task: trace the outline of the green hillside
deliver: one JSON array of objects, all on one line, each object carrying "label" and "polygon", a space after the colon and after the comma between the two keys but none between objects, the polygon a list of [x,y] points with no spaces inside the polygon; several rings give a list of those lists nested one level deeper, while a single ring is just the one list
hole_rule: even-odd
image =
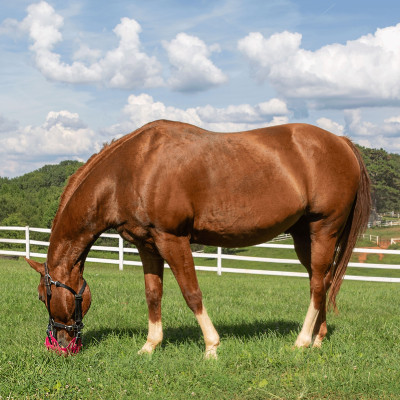
[{"label": "green hillside", "polygon": [[75,161],[64,161],[57,165],[47,165],[35,171],[13,179],[4,178],[0,178],[0,225],[13,226],[26,226],[45,227],[50,228],[58,206],[60,196],[69,178],[83,163]]}]

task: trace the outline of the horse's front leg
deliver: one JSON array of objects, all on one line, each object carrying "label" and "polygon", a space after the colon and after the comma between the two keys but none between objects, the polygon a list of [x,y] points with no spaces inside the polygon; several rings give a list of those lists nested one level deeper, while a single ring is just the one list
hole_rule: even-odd
[{"label": "horse's front leg", "polygon": [[179,285],[186,302],[195,315],[203,333],[206,348],[205,351],[205,358],[217,358],[217,348],[220,343],[219,336],[211,321],[203,304],[201,291],[199,287],[189,241],[188,237],[179,237],[165,233],[158,233],[156,236],[156,244],[162,256],[168,263]]},{"label": "horse's front leg", "polygon": [[148,334],[146,342],[138,353],[140,354],[147,353],[152,353],[156,347],[163,340],[163,334],[161,318],[161,302],[163,291],[163,280],[164,260],[157,254],[152,253],[143,248],[138,247],[139,253],[143,264],[145,283],[146,300],[148,305],[148,315],[149,319],[148,324]]}]

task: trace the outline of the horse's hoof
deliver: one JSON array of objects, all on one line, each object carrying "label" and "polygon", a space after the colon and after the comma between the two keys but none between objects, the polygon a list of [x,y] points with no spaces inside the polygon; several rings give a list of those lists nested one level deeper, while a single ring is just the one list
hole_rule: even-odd
[{"label": "horse's hoof", "polygon": [[206,359],[214,359],[216,360],[218,358],[217,353],[217,349],[218,345],[214,345],[206,349],[204,357]]},{"label": "horse's hoof", "polygon": [[152,354],[155,348],[156,347],[151,344],[152,343],[146,342],[144,346],[138,352],[139,355],[146,354]]},{"label": "horse's hoof", "polygon": [[322,346],[322,339],[319,339],[317,336],[315,339],[312,347],[315,348],[321,348]]},{"label": "horse's hoof", "polygon": [[307,337],[298,337],[294,345],[295,348],[307,348],[309,347],[311,343],[311,339]]}]

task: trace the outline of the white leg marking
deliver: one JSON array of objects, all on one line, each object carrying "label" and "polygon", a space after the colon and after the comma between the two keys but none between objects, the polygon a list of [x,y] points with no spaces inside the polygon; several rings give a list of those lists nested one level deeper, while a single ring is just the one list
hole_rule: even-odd
[{"label": "white leg marking", "polygon": [[139,354],[148,353],[152,353],[158,344],[162,341],[163,337],[162,323],[161,320],[154,323],[149,320],[149,325],[147,341],[146,342],[142,348],[138,353]]},{"label": "white leg marking", "polygon": [[217,358],[217,348],[220,343],[219,336],[212,323],[210,319],[204,306],[203,305],[203,309],[201,313],[196,315],[196,317],[203,333],[205,343],[206,347],[205,354],[205,358]]},{"label": "white leg marking", "polygon": [[296,340],[295,345],[297,347],[307,347],[311,344],[314,327],[318,317],[319,310],[315,309],[314,304],[313,297],[312,295],[310,303],[302,329]]}]

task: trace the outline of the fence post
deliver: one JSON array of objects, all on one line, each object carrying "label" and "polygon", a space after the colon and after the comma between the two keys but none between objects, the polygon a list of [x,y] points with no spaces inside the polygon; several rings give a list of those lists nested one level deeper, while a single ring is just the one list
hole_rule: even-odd
[{"label": "fence post", "polygon": [[30,259],[30,237],[29,226],[26,226],[25,229],[25,233],[26,251],[26,258]]},{"label": "fence post", "polygon": [[124,252],[123,245],[123,241],[122,237],[119,237],[119,270],[121,271],[123,270]]},{"label": "fence post", "polygon": [[220,275],[222,274],[222,249],[223,248],[219,247],[217,249],[217,274]]}]

